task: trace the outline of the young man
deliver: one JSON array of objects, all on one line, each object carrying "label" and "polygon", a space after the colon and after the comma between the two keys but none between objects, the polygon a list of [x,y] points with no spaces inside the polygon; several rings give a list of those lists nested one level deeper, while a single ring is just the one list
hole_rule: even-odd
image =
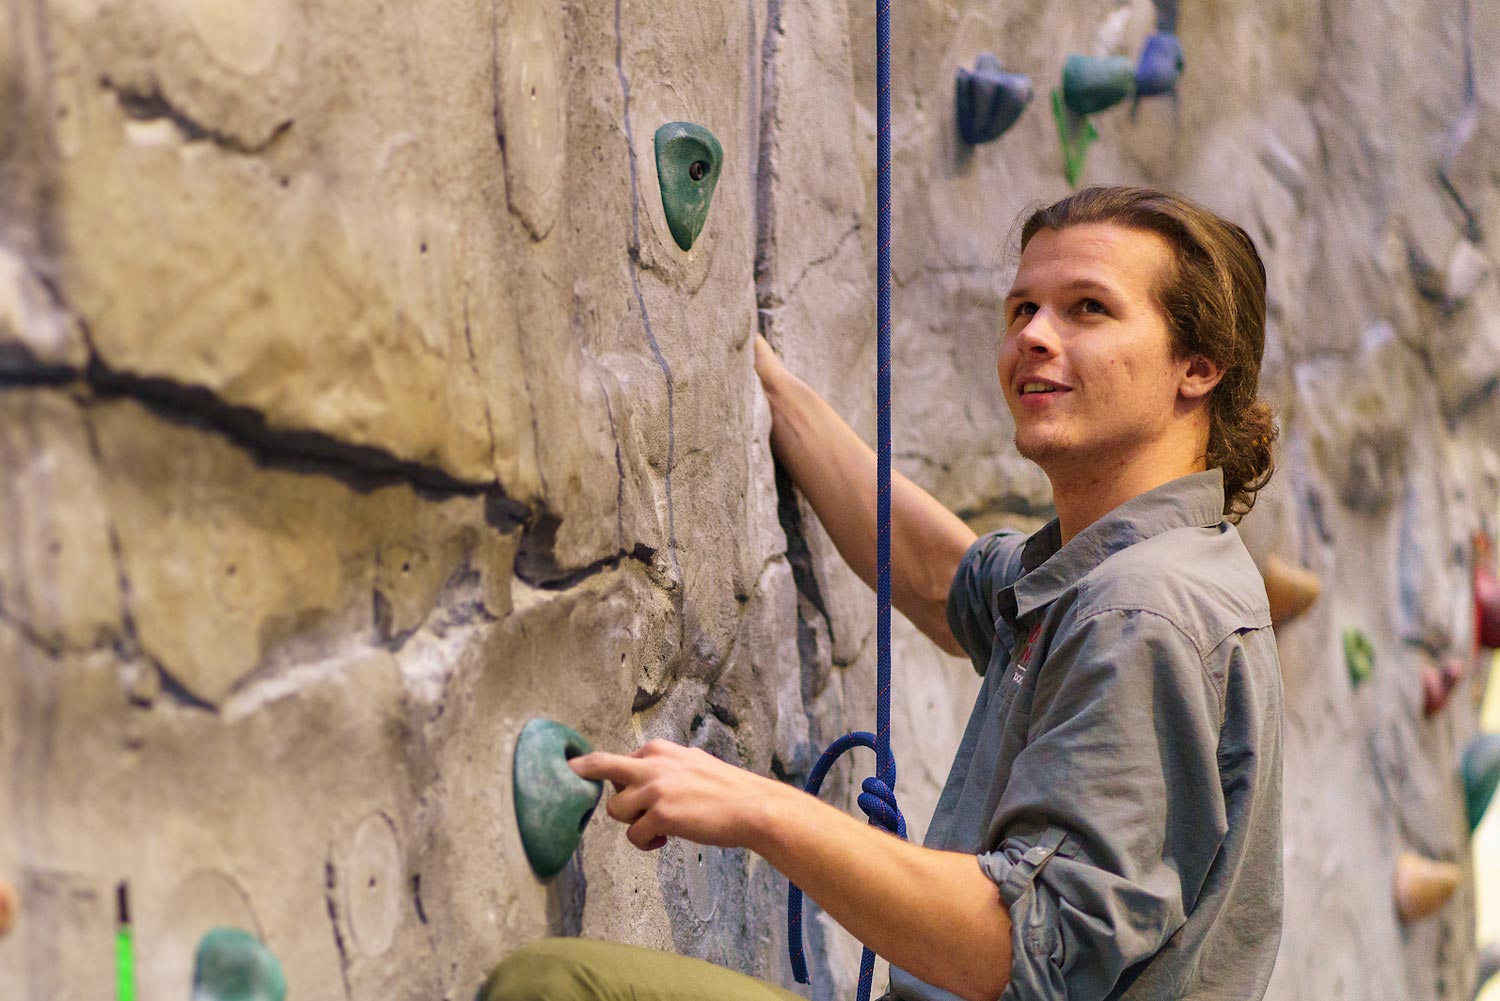
[{"label": "young man", "polygon": [[[1270,474],[1274,424],[1256,389],[1264,336],[1265,269],[1245,231],[1180,198],[1145,189],[1091,188],[1033,214],[1026,224],[997,364],[1001,387],[1016,424],[1016,447],[1049,475],[1058,518],[1030,538],[1007,531],[980,537],[905,478],[893,485],[893,602],[943,649],[968,655],[985,679],[923,847],[907,844],[785,785],[663,741],[626,756],[599,753],[573,760],[576,772],[615,784],[607,809],[639,849],[656,849],[670,836],[759,852],[893,967],[890,997],[910,1001],[1057,999],[1245,999],[1263,996],[1278,947],[1281,911],[1281,683],[1263,585],[1233,526]],[[875,575],[875,457],[852,430],[759,341],[756,364],[773,410],[772,448],[810,501],[845,558],[869,582]],[[577,940],[529,946],[496,971],[489,999],[792,998],[784,991],[695,960]]]}]

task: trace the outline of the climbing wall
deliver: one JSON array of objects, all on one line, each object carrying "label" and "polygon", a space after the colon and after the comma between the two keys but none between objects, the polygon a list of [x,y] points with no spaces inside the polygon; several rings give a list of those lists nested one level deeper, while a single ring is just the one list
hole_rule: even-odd
[{"label": "climbing wall", "polygon": [[[561,719],[609,751],[664,736],[797,783],[829,738],[873,724],[874,604],[769,456],[769,415],[750,366],[757,331],[867,436],[874,430],[874,22],[870,5],[692,0],[511,0],[445,5],[227,0],[8,0],[0,10],[0,871],[20,903],[0,950],[0,997],[43,1001],[111,996],[119,886],[128,894],[141,996],[187,998],[194,948],[213,925],[259,935],[283,964],[292,998],[467,998],[508,950],[545,934],[582,934],[696,954],[785,984],[784,881],[746,853],[679,845],[646,856],[597,819],[567,870],[539,882],[524,861],[511,800],[512,745],[530,717]],[[1096,113],[1083,181],[1144,181],[1179,189],[1248,226],[1272,274],[1265,388],[1282,418],[1281,471],[1244,528],[1258,561],[1276,556],[1321,575],[1322,597],[1280,633],[1286,691],[1286,927],[1272,998],[1468,1000],[1473,985],[1474,893],[1457,757],[1478,728],[1471,534],[1497,531],[1500,461],[1500,69],[1482,46],[1500,35],[1500,7],[1475,1],[1390,4],[1185,4],[1175,25],[1187,58],[1178,93]],[[1018,213],[1068,190],[1049,96],[1068,54],[1134,56],[1170,9],[1145,2],[898,0],[894,10],[896,464],[978,528],[1040,525],[1049,515],[1046,478],[1016,455],[992,371]],[[920,838],[978,683],[972,672],[897,622],[895,715],[901,803]],[[724,155],[702,233],[683,251],[664,211],[652,136],[673,120],[708,128]],[[1032,107],[996,142],[969,148],[954,123],[954,72],[987,51],[1035,82]],[[1401,851],[1463,866],[1458,892],[1431,917],[1403,925],[1391,897]],[[850,997],[859,947],[822,918],[808,921],[814,998]],[[1452,657],[1465,669],[1445,709],[1423,716],[1421,670]],[[868,755],[836,769],[825,798],[844,805],[870,765]],[[1342,651],[1351,628],[1368,638],[1374,666],[1356,687]]]}]

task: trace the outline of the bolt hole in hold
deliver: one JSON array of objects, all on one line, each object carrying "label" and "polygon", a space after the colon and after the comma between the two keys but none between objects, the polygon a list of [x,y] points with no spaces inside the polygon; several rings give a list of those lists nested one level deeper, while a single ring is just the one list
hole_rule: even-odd
[{"label": "bolt hole in hold", "polygon": [[689,251],[704,227],[717,180],[722,169],[723,151],[719,142],[705,127],[689,122],[671,122],[659,127],[654,136],[655,158],[664,214],[673,238],[681,250]]}]

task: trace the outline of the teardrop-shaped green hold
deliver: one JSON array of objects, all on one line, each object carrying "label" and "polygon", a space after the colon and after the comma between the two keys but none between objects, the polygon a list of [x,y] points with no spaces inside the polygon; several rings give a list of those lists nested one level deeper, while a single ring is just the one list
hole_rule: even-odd
[{"label": "teardrop-shaped green hold", "polygon": [[723,153],[720,143],[705,127],[689,122],[671,122],[659,127],[654,136],[655,156],[664,212],[674,240],[683,251],[690,250],[704,226],[714,190],[722,167]]},{"label": "teardrop-shaped green hold", "polygon": [[266,946],[250,933],[237,928],[215,927],[205,934],[199,944],[195,960],[192,1001],[283,1001],[286,994],[286,982],[279,962]]},{"label": "teardrop-shaped green hold", "polygon": [[1500,784],[1500,734],[1477,735],[1466,747],[1462,759],[1462,774],[1465,793],[1467,817],[1471,831],[1477,829]]},{"label": "teardrop-shaped green hold", "polygon": [[1095,57],[1072,54],[1066,58],[1062,78],[1062,88],[1064,100],[1068,107],[1078,115],[1088,115],[1104,110],[1129,98],[1135,93],[1136,66],[1130,58],[1121,56]]},{"label": "teardrop-shaped green hold", "polygon": [[1352,683],[1356,687],[1369,678],[1373,671],[1375,655],[1373,644],[1363,632],[1355,628],[1349,628],[1344,631],[1343,642],[1347,670]]},{"label": "teardrop-shaped green hold", "polygon": [[513,797],[520,833],[527,860],[538,877],[549,878],[562,870],[578,846],[582,831],[602,795],[602,783],[581,778],[567,764],[568,759],[592,752],[590,743],[573,729],[549,719],[533,719],[523,728],[516,745],[513,764]]}]

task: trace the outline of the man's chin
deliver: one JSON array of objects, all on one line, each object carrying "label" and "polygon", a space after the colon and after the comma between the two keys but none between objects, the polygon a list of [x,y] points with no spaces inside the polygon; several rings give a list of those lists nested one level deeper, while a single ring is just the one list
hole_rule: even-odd
[{"label": "man's chin", "polygon": [[1017,434],[1014,441],[1017,452],[1024,458],[1044,467],[1048,461],[1055,459],[1067,452],[1063,443],[1049,437],[1038,435],[1025,435]]}]

